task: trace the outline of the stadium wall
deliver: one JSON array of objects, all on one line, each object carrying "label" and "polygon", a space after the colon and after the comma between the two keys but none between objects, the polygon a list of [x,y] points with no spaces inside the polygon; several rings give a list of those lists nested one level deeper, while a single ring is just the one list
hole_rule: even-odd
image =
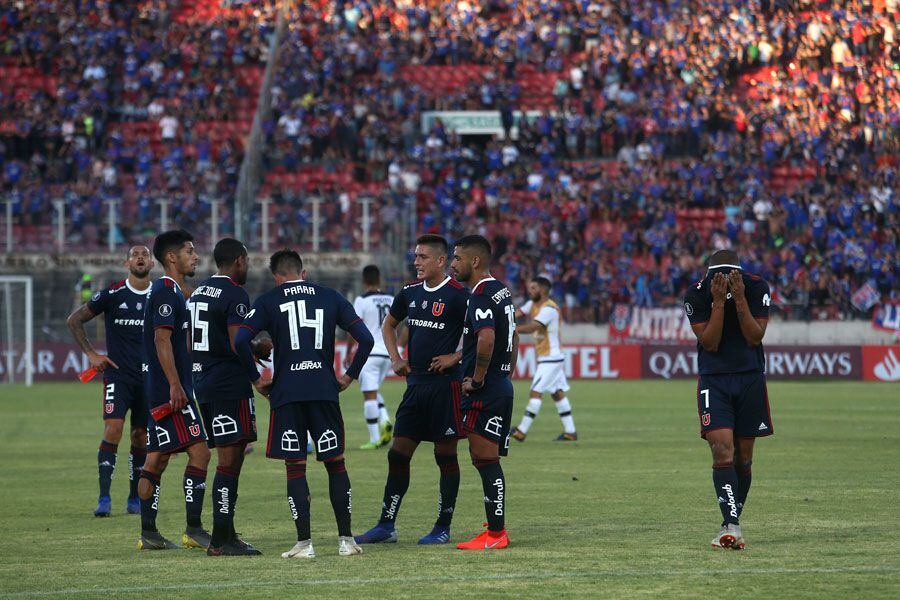
[{"label": "stadium wall", "polygon": [[[572,380],[677,379],[694,378],[697,374],[697,354],[695,346],[675,345],[598,344],[570,344],[564,346],[566,374]],[[900,345],[884,346],[845,346],[774,345],[766,348],[767,372],[770,380],[787,380],[823,378],[849,380],[900,382]],[[89,366],[87,359],[73,342],[37,342],[35,346],[34,381],[75,381],[78,374]],[[521,345],[515,379],[532,379],[536,364],[535,350],[531,344]],[[26,363],[23,357],[13,351],[18,381],[25,372]],[[346,344],[340,343],[336,346],[335,369],[339,370],[346,352]],[[0,380],[5,376],[5,361],[0,361]]]}]

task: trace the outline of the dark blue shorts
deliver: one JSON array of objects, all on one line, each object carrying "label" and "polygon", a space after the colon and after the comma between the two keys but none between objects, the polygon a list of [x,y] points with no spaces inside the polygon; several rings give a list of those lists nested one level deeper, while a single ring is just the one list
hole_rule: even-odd
[{"label": "dark blue shorts", "polygon": [[146,428],[148,417],[148,408],[142,385],[119,381],[108,381],[104,376],[103,397],[103,419],[125,419],[127,411],[131,411],[130,423],[132,428]]},{"label": "dark blue shorts", "polygon": [[257,441],[257,429],[253,396],[248,398],[221,400],[214,400],[200,405],[200,408],[208,437],[207,444],[210,448],[233,445],[239,443]]},{"label": "dark blue shorts", "polygon": [[270,416],[270,423],[266,454],[270,458],[282,460],[301,460],[307,457],[307,431],[312,438],[317,460],[324,461],[338,456],[344,453],[345,443],[344,425],[339,403],[334,401],[304,401],[285,404],[272,409]]},{"label": "dark blue shorts", "polygon": [[700,435],[705,438],[708,432],[718,429],[732,429],[737,437],[753,438],[772,435],[774,431],[769,405],[765,376],[763,372],[752,371],[743,373],[727,374],[699,375],[697,391],[697,404],[701,427]]},{"label": "dark blue shorts", "polygon": [[198,442],[206,441],[206,436],[199,409],[195,400],[190,400],[184,409],[170,414],[157,422],[149,414],[147,422],[147,452],[159,452],[165,454],[177,453]]},{"label": "dark blue shorts", "polygon": [[461,381],[448,379],[408,385],[397,411],[394,426],[393,437],[403,437],[418,441],[436,442],[463,437],[462,429],[461,394]]},{"label": "dark blue shorts", "polygon": [[462,402],[464,430],[466,434],[476,434],[498,445],[499,455],[504,457],[508,454],[513,402],[513,396],[497,396],[477,393],[470,396],[464,396]]}]

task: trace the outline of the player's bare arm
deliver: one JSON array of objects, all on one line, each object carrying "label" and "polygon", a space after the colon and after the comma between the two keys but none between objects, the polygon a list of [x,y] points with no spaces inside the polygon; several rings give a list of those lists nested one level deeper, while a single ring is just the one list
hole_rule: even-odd
[{"label": "player's bare arm", "polygon": [[755,319],[751,313],[745,293],[745,286],[740,271],[732,270],[728,276],[728,282],[730,291],[735,302],[735,306],[740,329],[748,344],[752,346],[757,346],[761,343],[765,333],[768,321],[765,319]]},{"label": "player's bare arm", "polygon": [[716,273],[713,277],[711,282],[712,306],[709,321],[705,323],[692,324],[692,328],[702,347],[709,352],[716,352],[721,341],[724,318],[724,309],[727,296],[728,279],[721,273]]},{"label": "player's bare arm", "polygon": [[518,357],[518,351],[520,339],[518,331],[519,325],[516,326],[516,331],[513,332],[513,345],[510,360],[511,358],[510,367],[510,377],[514,376],[516,372],[517,361]]},{"label": "player's bare arm", "polygon": [[463,383],[462,389],[464,393],[470,394],[483,387],[486,374],[492,358],[495,339],[494,329],[488,328],[482,328],[477,335],[477,339],[475,369],[471,378],[466,378]]},{"label": "player's bare arm", "polygon": [[93,347],[87,337],[84,327],[84,323],[88,322],[96,316],[85,303],[83,305],[71,313],[67,320],[68,327],[76,342],[87,356],[91,366],[102,372],[109,366],[118,369],[118,365],[107,356],[98,353]]},{"label": "player's bare arm", "polygon": [[538,320],[532,320],[521,324],[517,323],[516,328],[517,332],[524,334],[530,334],[535,333],[541,331],[546,331],[546,326]]},{"label": "player's bare arm", "polygon": [[170,400],[173,410],[181,410],[188,404],[188,399],[179,379],[178,372],[175,364],[175,360],[171,340],[172,330],[166,327],[160,327],[155,330],[154,337],[155,347],[160,365],[165,375],[170,387]]},{"label": "player's bare arm", "polygon": [[391,314],[387,314],[384,319],[382,326],[382,333],[386,348],[390,356],[394,372],[399,376],[407,376],[410,371],[409,362],[400,356],[398,349],[396,330],[399,323]]}]

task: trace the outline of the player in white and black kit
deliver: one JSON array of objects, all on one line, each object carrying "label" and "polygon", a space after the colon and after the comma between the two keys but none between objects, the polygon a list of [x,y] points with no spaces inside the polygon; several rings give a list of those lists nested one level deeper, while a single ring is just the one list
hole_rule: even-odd
[{"label": "player in white and black kit", "polygon": [[[380,271],[376,265],[367,265],[361,273],[365,292],[354,300],[354,309],[374,338],[374,347],[362,370],[359,380],[364,399],[364,413],[370,440],[359,448],[365,450],[380,448],[390,443],[392,426],[380,389],[381,384],[391,371],[391,360],[383,339],[382,324],[393,301],[393,296],[381,291]],[[355,339],[349,338],[344,367],[348,368],[356,346]]]}]

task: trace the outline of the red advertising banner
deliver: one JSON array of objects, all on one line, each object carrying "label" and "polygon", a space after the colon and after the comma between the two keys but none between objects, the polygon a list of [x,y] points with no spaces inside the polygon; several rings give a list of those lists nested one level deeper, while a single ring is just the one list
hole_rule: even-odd
[{"label": "red advertising banner", "polygon": [[[863,364],[862,349],[858,346],[765,346],[767,377],[772,380],[782,380],[820,378],[854,380],[862,379]],[[698,372],[696,346],[682,346],[648,345],[642,347],[642,379],[662,379],[695,378]]]},{"label": "red advertising banner", "polygon": [[[566,375],[571,379],[601,380],[620,379],[638,379],[641,375],[641,350],[639,346],[629,345],[572,345],[563,347]],[[37,342],[34,349],[33,372],[35,382],[56,381],[77,381],[77,375],[89,366],[88,360],[74,343],[51,342]],[[11,357],[16,381],[23,382],[28,362],[20,350],[0,348],[0,381],[7,381],[7,356]],[[536,357],[533,345],[521,345],[519,351],[519,358],[514,379],[531,379],[536,367]],[[340,366],[346,354],[346,344],[340,343],[336,345],[335,370],[340,373]]]},{"label": "red advertising banner", "polygon": [[900,346],[894,345],[892,346],[867,346],[862,348],[862,378],[867,381],[900,382]]}]

